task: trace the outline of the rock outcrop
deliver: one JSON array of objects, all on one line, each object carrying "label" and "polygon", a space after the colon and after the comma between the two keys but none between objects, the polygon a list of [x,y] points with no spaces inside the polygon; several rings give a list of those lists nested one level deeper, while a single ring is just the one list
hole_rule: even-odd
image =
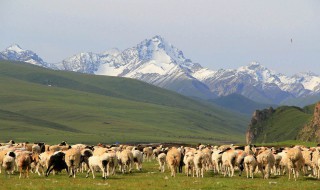
[{"label": "rock outcrop", "polygon": [[298,140],[307,141],[311,141],[320,142],[320,102],[318,102],[315,106],[313,116],[311,122],[310,122],[304,126],[298,135]]},{"label": "rock outcrop", "polygon": [[247,144],[251,144],[251,143],[255,142],[256,138],[261,135],[264,129],[263,125],[261,125],[263,121],[267,120],[270,116],[271,117],[274,112],[274,110],[271,106],[269,109],[260,110],[256,110],[253,114],[252,118],[247,131],[246,134],[246,140]]}]

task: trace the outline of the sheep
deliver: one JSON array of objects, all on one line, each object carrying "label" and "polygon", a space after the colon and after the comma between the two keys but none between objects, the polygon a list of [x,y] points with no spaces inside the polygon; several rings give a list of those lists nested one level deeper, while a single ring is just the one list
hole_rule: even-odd
[{"label": "sheep", "polygon": [[29,170],[33,173],[34,168],[35,169],[35,173],[36,172],[39,174],[36,170],[40,160],[39,154],[38,153],[34,153],[34,151],[31,156],[32,156],[31,170]]},{"label": "sheep", "polygon": [[318,180],[319,178],[320,180],[320,162],[319,164],[320,158],[320,150],[317,148],[316,148],[313,153],[312,155],[312,159],[314,174]]},{"label": "sheep", "polygon": [[304,149],[302,152],[302,155],[305,162],[303,168],[304,175],[305,173],[306,175],[308,168],[312,168],[310,169],[314,168],[314,165],[312,161],[312,151],[308,149]]},{"label": "sheep", "polygon": [[194,167],[196,172],[196,176],[198,177],[202,177],[203,179],[204,175],[205,159],[205,154],[201,151],[197,151],[194,155]]},{"label": "sheep", "polygon": [[84,170],[84,168],[89,168],[89,160],[88,162],[89,157],[93,156],[93,154],[92,150],[88,149],[84,149],[80,151],[82,152],[81,153],[80,164],[82,164],[81,171],[82,173]]},{"label": "sheep", "polygon": [[127,169],[131,173],[132,168],[134,160],[133,162],[133,155],[131,151],[125,149],[121,152],[120,153],[119,158],[120,168],[122,172],[122,173],[126,173]]},{"label": "sheep", "polygon": [[165,166],[166,158],[166,154],[164,153],[160,153],[157,158],[158,158],[159,167],[159,171],[163,173],[164,171],[165,173]]},{"label": "sheep", "polygon": [[234,170],[235,162],[237,154],[234,149],[228,148],[223,151],[219,153],[221,154],[222,152],[222,164],[224,171],[224,177],[228,175],[230,177],[232,177],[234,174]]},{"label": "sheep", "polygon": [[302,154],[300,147],[295,147],[293,148],[289,148],[291,149],[287,150],[287,156],[288,160],[287,164],[289,175],[289,181],[291,178],[291,171],[295,180],[299,177],[299,172],[302,168],[304,165],[305,161]]},{"label": "sheep", "polygon": [[183,158],[185,166],[185,171],[187,175],[187,177],[192,173],[193,178],[194,176],[194,153],[191,151],[190,151],[186,153],[184,159]]},{"label": "sheep", "polygon": [[15,160],[16,156],[14,152],[11,151],[7,152],[4,156],[2,166],[4,168],[5,172],[5,174],[9,173],[9,177],[10,179],[10,174],[12,174],[14,170],[15,162]]},{"label": "sheep", "polygon": [[35,144],[33,144],[31,150],[33,153],[37,153],[40,154],[41,152],[41,147],[39,145]]},{"label": "sheep", "polygon": [[89,176],[90,171],[92,172],[93,178],[94,180],[95,176],[94,172],[96,168],[99,168],[102,172],[102,178],[105,179],[106,179],[106,172],[108,161],[106,157],[106,156],[103,155],[108,153],[104,153],[104,154],[97,156],[93,156],[89,157],[88,162],[89,160],[89,170],[87,172],[86,178],[90,177]]},{"label": "sheep", "polygon": [[261,172],[264,179],[268,179],[270,176],[271,172],[271,168],[273,168],[275,161],[275,159],[270,149],[267,149],[260,153],[257,157],[258,168]]},{"label": "sheep", "polygon": [[55,152],[60,151],[65,151],[71,148],[72,147],[66,144],[65,146],[64,143],[61,144],[57,145],[53,145],[49,147],[49,151]]},{"label": "sheep", "polygon": [[152,157],[153,152],[152,147],[147,147],[143,148],[143,153],[145,157],[145,161],[146,160],[150,162]]},{"label": "sheep", "polygon": [[134,163],[136,163],[136,166],[137,170],[141,171],[142,170],[143,154],[143,153],[138,150],[132,150],[133,158]]},{"label": "sheep", "polygon": [[236,156],[235,162],[235,166],[238,166],[239,170],[239,176],[243,175],[242,174],[243,169],[244,171],[244,159],[247,155],[247,153],[245,151],[241,150],[236,150],[237,155]]},{"label": "sheep", "polygon": [[174,177],[175,177],[177,171],[177,167],[179,166],[181,158],[181,154],[179,150],[175,147],[172,147],[168,152],[166,158],[167,163],[170,168],[171,172],[171,176]]},{"label": "sheep", "polygon": [[222,155],[220,150],[216,149],[214,150],[213,151],[211,158],[213,166],[214,173],[220,173],[222,166]]},{"label": "sheep", "polygon": [[65,158],[65,153],[58,151],[60,152],[56,152],[52,155],[50,157],[48,164],[48,168],[47,168],[45,176],[48,177],[52,170],[54,170],[60,172],[64,169],[66,169],[68,175],[69,172],[68,167],[65,161],[64,156]]},{"label": "sheep", "polygon": [[204,155],[204,168],[207,172],[209,170],[212,165],[211,154],[212,156],[212,150],[207,147],[203,149],[202,150],[203,155],[204,153],[203,157]]},{"label": "sheep", "polygon": [[7,148],[0,151],[0,173],[2,173],[2,168],[3,160],[6,154],[6,153],[10,151],[11,150]]},{"label": "sheep", "polygon": [[98,156],[93,156],[89,157],[88,162],[89,160],[89,169],[87,172],[86,179],[89,175],[90,171],[92,172],[93,178],[95,178],[94,170],[98,168],[102,171],[102,178],[105,179],[111,174],[114,174],[117,159],[115,153],[113,152],[109,152]]},{"label": "sheep", "polygon": [[32,153],[28,152],[24,152],[18,157],[17,158],[17,165],[19,169],[20,174],[19,176],[19,180],[22,176],[22,173],[24,169],[25,178],[29,178],[29,171],[31,167],[31,163],[33,162],[32,155]]},{"label": "sheep", "polygon": [[253,174],[255,170],[256,169],[257,163],[256,159],[254,155],[247,155],[244,159],[244,163],[246,171],[247,177],[247,178],[251,177],[253,180],[254,176]]},{"label": "sheep", "polygon": [[107,148],[97,147],[95,149],[94,147],[93,155],[95,156],[99,156],[107,152],[108,149]]},{"label": "sheep", "polygon": [[41,175],[39,171],[39,168],[43,169],[42,170],[42,174],[45,175],[44,171],[48,168],[49,164],[50,157],[53,155],[53,152],[49,151],[48,151],[41,153],[39,156],[39,162],[36,167],[36,171],[34,172],[38,173],[39,177]]},{"label": "sheep", "polygon": [[80,161],[81,155],[80,150],[72,148],[65,152],[65,161],[68,167],[68,169],[70,172],[69,178],[70,177],[71,177],[75,178],[76,172],[76,167],[77,169],[80,165]]},{"label": "sheep", "polygon": [[108,159],[109,159],[107,167],[107,173],[108,177],[110,172],[111,174],[114,175],[115,175],[115,170],[118,164],[118,161],[115,151],[110,150],[107,154],[108,154]]}]

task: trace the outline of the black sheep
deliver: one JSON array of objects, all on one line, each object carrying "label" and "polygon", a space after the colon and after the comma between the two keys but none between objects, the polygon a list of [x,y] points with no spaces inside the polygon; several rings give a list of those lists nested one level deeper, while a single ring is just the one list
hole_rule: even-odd
[{"label": "black sheep", "polygon": [[50,157],[49,161],[49,165],[48,168],[46,172],[46,176],[48,177],[48,176],[52,170],[54,170],[60,172],[64,169],[66,169],[68,174],[68,167],[66,163],[64,157],[65,159],[65,153],[61,152],[58,152],[54,154]]}]

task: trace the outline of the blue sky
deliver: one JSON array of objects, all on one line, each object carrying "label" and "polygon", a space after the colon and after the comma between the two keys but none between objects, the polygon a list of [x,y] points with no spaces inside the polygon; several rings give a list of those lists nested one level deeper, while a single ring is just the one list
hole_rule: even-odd
[{"label": "blue sky", "polygon": [[184,52],[185,56],[205,67],[215,70],[235,68],[248,64],[252,61],[257,61],[269,68],[285,74],[292,74],[303,71],[311,71],[320,74],[320,1],[314,0],[258,0],[160,0],[156,1],[150,0],[56,0],[52,1],[42,0],[0,1],[0,16],[1,30],[0,51],[14,43],[19,44],[22,48],[32,50],[48,62],[54,63],[80,52],[101,52],[113,48],[125,49],[133,46],[145,39],[159,34],[175,46]]}]

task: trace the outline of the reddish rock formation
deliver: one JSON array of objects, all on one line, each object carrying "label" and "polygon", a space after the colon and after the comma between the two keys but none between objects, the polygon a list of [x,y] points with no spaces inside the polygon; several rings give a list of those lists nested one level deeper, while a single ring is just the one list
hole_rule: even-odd
[{"label": "reddish rock formation", "polygon": [[298,139],[304,141],[313,141],[320,142],[320,102],[319,102],[315,105],[313,117],[310,123],[309,123],[303,127],[298,136]]}]

